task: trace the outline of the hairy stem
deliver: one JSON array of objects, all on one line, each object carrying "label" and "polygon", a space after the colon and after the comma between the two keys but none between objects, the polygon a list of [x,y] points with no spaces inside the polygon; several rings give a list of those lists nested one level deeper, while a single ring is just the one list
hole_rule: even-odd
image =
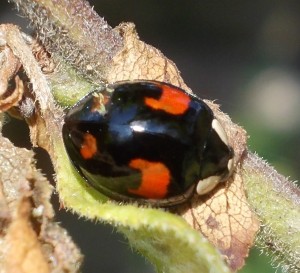
[{"label": "hairy stem", "polygon": [[244,181],[249,203],[258,215],[262,224],[262,228],[257,240],[258,245],[265,249],[273,254],[273,262],[277,264],[281,264],[285,272],[300,272],[300,191],[296,185],[280,174],[255,154],[249,153],[243,164],[244,174]]},{"label": "hairy stem", "polygon": [[111,28],[104,19],[99,16],[92,8],[87,1],[81,0],[75,0],[71,1],[67,0],[10,0],[15,3],[20,12],[31,20],[33,26],[37,32],[38,38],[50,53],[55,55],[57,54],[78,70],[82,74],[94,82],[103,82],[105,79],[107,67],[113,57],[120,49],[122,45],[122,39],[118,32]]}]

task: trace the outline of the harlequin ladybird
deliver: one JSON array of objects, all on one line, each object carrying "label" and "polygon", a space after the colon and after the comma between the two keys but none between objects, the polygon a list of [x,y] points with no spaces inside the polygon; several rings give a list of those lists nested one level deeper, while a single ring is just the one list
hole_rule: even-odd
[{"label": "harlequin ladybird", "polygon": [[100,90],[92,92],[86,96],[71,108],[66,115],[63,130],[63,137],[67,153],[75,167],[91,186],[112,199],[128,202],[149,203],[156,206],[170,206],[185,202],[195,191],[199,194],[205,194],[214,188],[218,183],[227,179],[233,167],[233,151],[228,144],[227,135],[207,104],[200,99],[175,86],[165,83],[153,81],[134,81],[132,82],[121,82],[106,86]]}]

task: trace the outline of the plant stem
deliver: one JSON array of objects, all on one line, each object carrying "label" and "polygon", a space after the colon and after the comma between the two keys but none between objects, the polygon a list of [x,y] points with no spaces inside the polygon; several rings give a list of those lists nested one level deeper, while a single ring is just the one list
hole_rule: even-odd
[{"label": "plant stem", "polygon": [[262,226],[261,231],[257,239],[258,245],[269,252],[273,253],[273,262],[277,264],[281,264],[285,272],[300,272],[300,191],[296,184],[291,182],[286,178],[278,173],[269,165],[255,154],[249,153],[243,163],[244,175],[244,183],[248,197],[248,201],[260,218]]},{"label": "plant stem", "polygon": [[94,82],[102,82],[105,78],[107,68],[113,57],[122,48],[122,38],[119,33],[107,24],[107,22],[96,13],[86,0],[75,0],[71,1],[67,0],[10,0],[15,4],[22,14],[29,18],[33,26],[36,30],[38,38],[50,53],[56,56],[57,54],[74,67],[82,74]]}]

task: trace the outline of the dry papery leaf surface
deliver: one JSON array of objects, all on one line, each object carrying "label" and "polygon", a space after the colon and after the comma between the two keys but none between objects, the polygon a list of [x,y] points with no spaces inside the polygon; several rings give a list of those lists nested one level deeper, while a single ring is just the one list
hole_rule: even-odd
[{"label": "dry papery leaf surface", "polygon": [[[7,45],[3,45],[0,52],[0,68],[1,66],[0,73],[0,111],[5,111],[13,106],[18,104],[22,97],[23,93],[23,84],[19,77],[14,77],[20,68],[21,64],[18,59],[13,53],[11,49]],[[9,86],[9,82],[12,78],[14,82]],[[1,46],[1,40],[0,42],[0,48]]]},{"label": "dry papery leaf surface", "polygon": [[49,201],[52,192],[52,188],[47,180],[35,169],[33,156],[33,152],[22,148],[17,148],[6,138],[0,136],[0,204],[1,208],[0,219],[1,228],[0,239],[0,272],[22,272],[26,273],[55,272],[78,272],[82,257],[79,251],[65,231],[53,220],[54,213],[52,207]]},{"label": "dry papery leaf surface", "polygon": [[[78,272],[82,261],[82,255],[65,230],[55,223],[53,210],[50,200],[53,189],[49,182],[35,167],[34,153],[26,149],[16,147],[6,138],[0,135],[0,225],[1,229],[0,238],[0,272],[20,272],[24,273],[57,272]],[[23,63],[17,55],[6,42],[6,36],[9,32],[13,33],[13,40],[20,34],[17,28],[11,25],[1,25],[0,30],[0,41],[1,45],[0,58],[1,65],[0,74],[0,130],[4,122],[3,111],[8,110],[14,114],[19,113],[14,106],[19,105],[26,100],[24,90],[28,92],[28,79],[24,77],[20,78],[17,73],[23,74],[20,69]],[[33,109],[31,109],[29,117],[33,113]],[[21,43],[26,44],[21,39]]]}]

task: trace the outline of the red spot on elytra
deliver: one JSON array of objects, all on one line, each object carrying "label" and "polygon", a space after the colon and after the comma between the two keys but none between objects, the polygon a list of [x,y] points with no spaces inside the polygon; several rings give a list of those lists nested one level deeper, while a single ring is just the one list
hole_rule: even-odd
[{"label": "red spot on elytra", "polygon": [[172,87],[165,85],[161,85],[162,90],[162,94],[160,98],[158,99],[151,98],[147,97],[145,99],[145,104],[150,107],[156,110],[162,110],[170,114],[177,115],[183,114],[188,108],[191,100],[189,96],[185,93],[173,87]]},{"label": "red spot on elytra", "polygon": [[85,159],[89,159],[93,157],[98,150],[97,144],[97,140],[96,139],[93,135],[89,133],[85,133],[83,136],[83,141],[81,145],[80,153],[83,158]]},{"label": "red spot on elytra", "polygon": [[128,192],[141,196],[145,198],[156,199],[162,199],[167,195],[168,191],[168,186],[170,182],[170,173],[168,168],[163,164],[159,162],[151,162],[146,160],[140,159],[134,159],[130,162],[129,167],[140,170],[142,173],[142,180],[140,185],[138,189],[129,189]]}]

